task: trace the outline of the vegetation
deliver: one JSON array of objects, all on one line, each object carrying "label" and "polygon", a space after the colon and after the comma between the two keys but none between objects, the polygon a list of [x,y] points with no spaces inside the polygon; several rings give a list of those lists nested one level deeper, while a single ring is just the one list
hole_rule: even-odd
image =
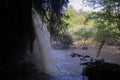
[{"label": "vegetation", "polygon": [[79,10],[79,12],[78,12],[71,6],[70,6],[65,10],[65,14],[68,16],[66,20],[66,18],[62,19],[68,24],[68,31],[71,36],[73,39],[73,41],[82,41],[83,46],[85,46],[85,45],[87,41],[88,40],[93,38],[94,32],[94,27],[93,29],[94,21],[92,20],[90,21],[85,24],[84,21],[85,23],[86,17],[92,12],[84,12],[83,10]]},{"label": "vegetation", "polygon": [[[97,42],[105,41],[108,44],[116,45],[119,44],[120,34],[119,26],[120,22],[119,15],[120,15],[119,8],[119,2],[118,0],[114,1],[104,0],[98,1],[100,0],[94,1],[96,0],[83,0],[85,4],[90,6],[94,8],[95,9],[99,9],[97,8],[101,9],[100,11],[88,12],[84,12],[83,10],[79,10],[79,12],[75,11],[72,6],[69,6],[67,10],[66,8],[65,14],[68,15],[67,20],[65,17],[64,20],[68,25],[68,28],[69,32],[75,42],[76,41],[86,40],[85,37],[85,36],[89,38],[87,40],[91,39]],[[91,29],[92,33],[91,35],[94,35],[92,36],[86,34],[88,30],[87,28]],[[81,31],[82,28],[87,29],[83,31],[83,30]],[[84,37],[83,35],[84,33]]]},{"label": "vegetation", "polygon": [[[90,6],[96,9],[101,8],[101,10],[100,11],[91,13],[86,19],[86,22],[92,19],[95,23],[94,24],[95,31],[96,35],[94,39],[97,41],[101,41],[101,46],[100,44],[99,49],[97,53],[97,58],[100,54],[100,50],[101,52],[102,47],[106,41],[107,43],[112,40],[113,40],[114,43],[116,39],[119,40],[120,38],[120,9],[119,10],[120,5],[120,1],[118,0],[84,0],[85,3]],[[119,80],[120,72],[120,66],[116,64],[105,62],[103,61],[105,60],[94,60],[96,61],[91,61],[87,63],[85,63],[86,67],[84,68],[83,73],[84,75],[88,76],[89,80],[108,80],[106,79],[113,80]]]},{"label": "vegetation", "polygon": [[[82,40],[85,42],[87,40],[92,38],[94,41],[99,42],[101,43],[99,47],[99,49],[97,53],[97,58],[98,58],[103,47],[103,46],[105,43],[110,44],[115,44],[117,41],[117,44],[120,44],[120,9],[120,1],[118,0],[83,0],[86,5],[88,5],[94,8],[95,9],[102,9],[99,11],[95,11],[91,13],[87,12],[84,12],[84,14],[80,13],[83,11],[79,12],[77,12],[71,7],[68,8],[66,12],[69,16],[69,20],[65,22],[69,23],[69,32],[71,35],[73,39],[73,40],[77,41]],[[110,80],[115,80],[113,79],[119,80],[120,72],[120,66],[116,64],[108,63],[102,60],[95,60],[91,58],[90,57],[90,62],[86,63],[83,64],[86,65],[83,71],[83,74],[87,76],[91,80],[105,80],[109,79]],[[81,57],[83,57],[79,59],[82,60],[87,61],[88,57],[87,55],[85,56],[74,53],[70,56],[74,57],[76,56]],[[84,43],[83,44],[84,46]]]},{"label": "vegetation", "polygon": [[70,6],[66,9],[65,14],[68,15],[68,19],[65,19],[65,22],[69,24],[68,27],[69,28],[77,27],[81,26],[93,26],[93,22],[89,22],[85,25],[84,22],[86,18],[87,15],[91,13],[87,12],[85,12],[81,10],[78,12],[71,6]]},{"label": "vegetation", "polygon": [[67,6],[68,0],[58,0],[60,1],[52,0],[41,0],[43,1],[38,0],[34,0],[33,3],[33,8],[34,8],[39,12],[42,17],[43,21],[45,22],[48,29],[50,33],[51,39],[53,39],[58,38],[58,39],[62,38],[62,34],[66,34],[67,26],[68,25],[64,22],[63,18],[67,17],[66,16],[63,12],[63,11]]},{"label": "vegetation", "polygon": [[89,80],[119,80],[120,76],[120,65],[115,64],[111,63],[104,62],[103,60],[97,60],[94,62],[89,62],[86,66],[83,71],[83,75],[88,76]]},{"label": "vegetation", "polygon": [[120,28],[119,23],[120,25],[120,20],[119,15],[120,17],[120,13],[119,6],[120,8],[119,0],[113,0],[115,1],[111,0],[113,1],[109,0],[100,0],[102,1],[96,0],[97,1],[93,0],[89,1],[91,0],[83,0],[88,2],[86,3],[92,7],[97,8],[103,8],[98,12],[94,12],[87,17],[86,21],[90,20],[91,19],[95,21],[95,24],[94,25],[96,29],[96,35],[95,40],[100,41],[104,40],[107,41],[119,38],[120,32]]}]

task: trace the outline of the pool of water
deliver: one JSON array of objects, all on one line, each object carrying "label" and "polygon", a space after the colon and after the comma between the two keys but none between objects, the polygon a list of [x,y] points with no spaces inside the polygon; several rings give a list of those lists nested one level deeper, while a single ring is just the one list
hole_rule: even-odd
[{"label": "pool of water", "polygon": [[87,80],[89,79],[85,76],[80,75],[82,76],[73,76],[75,77],[69,76],[65,76],[57,77],[46,74],[45,76],[45,80]]}]

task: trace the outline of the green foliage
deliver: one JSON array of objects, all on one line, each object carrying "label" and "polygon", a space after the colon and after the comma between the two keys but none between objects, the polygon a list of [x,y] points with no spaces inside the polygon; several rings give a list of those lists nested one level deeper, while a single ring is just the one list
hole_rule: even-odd
[{"label": "green foliage", "polygon": [[[65,17],[64,20],[67,24],[68,22],[68,26],[69,32],[70,34],[74,41],[75,39],[75,41],[84,40],[85,41],[93,37],[94,36],[92,36],[94,32],[93,31],[92,27],[94,23],[94,21],[92,20],[85,24],[84,21],[85,23],[86,17],[87,15],[91,13],[87,12],[82,11],[84,10],[79,10],[79,11],[78,13],[75,9],[74,10],[72,6],[71,6],[67,8],[65,12],[66,16],[67,14],[68,16],[67,20]],[[89,27],[84,27],[84,26],[88,26]]]},{"label": "green foliage", "polygon": [[100,8],[100,7],[102,8],[101,11],[97,12],[94,12],[87,17],[86,22],[87,22],[92,19],[93,20],[95,21],[95,26],[94,24],[96,31],[96,33],[95,40],[100,41],[104,40],[107,41],[111,40],[115,38],[119,38],[120,33],[119,29],[120,31],[120,25],[119,27],[120,21],[120,16],[119,18],[120,14],[120,10],[119,9],[120,5],[119,0],[83,0],[88,2],[85,2],[92,7],[96,8]]},{"label": "green foliage", "polygon": [[82,27],[84,28],[77,28],[76,31],[71,32],[71,34],[74,40],[84,40],[85,41],[91,38],[93,38],[94,34],[94,29],[92,28],[86,27]]},{"label": "green foliage", "polygon": [[68,0],[33,0],[33,8],[35,8],[40,14],[44,22],[46,22],[47,27],[50,33],[50,36],[56,38],[58,38],[60,34],[64,34],[64,33],[67,28],[67,23],[66,25],[65,21],[62,20],[62,17],[65,17],[65,15],[63,15],[63,11],[67,6]]},{"label": "green foliage", "polygon": [[[74,9],[73,8],[71,5],[70,8],[69,6],[65,12],[65,14],[69,16],[69,17],[66,21],[66,23],[70,24],[67,26],[70,28],[80,26],[84,26],[84,24],[85,26],[84,21],[86,17],[89,13],[90,12],[85,12],[81,10],[78,12]],[[89,21],[89,24],[86,24],[86,26],[93,26],[91,21],[90,23]]]}]

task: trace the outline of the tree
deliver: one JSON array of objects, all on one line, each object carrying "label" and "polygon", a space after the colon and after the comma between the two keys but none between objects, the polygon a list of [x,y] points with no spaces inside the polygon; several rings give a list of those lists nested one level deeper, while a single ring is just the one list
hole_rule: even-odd
[{"label": "tree", "polygon": [[71,34],[73,36],[73,40],[74,39],[77,41],[81,41],[82,43],[83,48],[87,47],[87,42],[88,40],[93,38],[94,34],[94,29],[92,28],[86,27],[82,27],[84,28],[77,29],[77,31],[76,31]]},{"label": "tree", "polygon": [[62,32],[64,33],[65,28],[68,28],[65,26],[60,26],[65,23],[64,22],[62,19],[64,13],[63,12],[64,10],[67,6],[68,0],[58,0],[60,1],[52,0],[41,0],[43,1],[39,0],[34,0],[33,2],[33,6],[40,14],[41,16],[42,14],[43,21],[46,21],[48,27],[47,27],[50,33],[51,37],[55,37],[58,36],[59,33]]},{"label": "tree", "polygon": [[93,19],[94,19],[95,23],[95,25],[94,25],[96,28],[96,37],[97,41],[98,39],[105,40],[110,41],[108,40],[119,38],[119,36],[118,36],[120,33],[120,25],[119,27],[120,21],[120,16],[119,18],[120,14],[120,9],[119,11],[120,4],[119,0],[84,0],[88,5],[96,9],[101,8],[101,10],[97,12],[94,12],[87,17],[88,20]]}]

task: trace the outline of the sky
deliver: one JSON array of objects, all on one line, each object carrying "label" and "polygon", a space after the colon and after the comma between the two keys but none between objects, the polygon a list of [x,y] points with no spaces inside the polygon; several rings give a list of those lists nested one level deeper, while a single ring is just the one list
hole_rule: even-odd
[{"label": "sky", "polygon": [[83,4],[82,0],[69,0],[69,5],[68,3],[69,7],[71,5],[76,11],[80,11],[78,10],[83,9],[83,11],[99,11],[101,9],[94,10],[94,9],[90,7],[85,5],[86,4]]}]

